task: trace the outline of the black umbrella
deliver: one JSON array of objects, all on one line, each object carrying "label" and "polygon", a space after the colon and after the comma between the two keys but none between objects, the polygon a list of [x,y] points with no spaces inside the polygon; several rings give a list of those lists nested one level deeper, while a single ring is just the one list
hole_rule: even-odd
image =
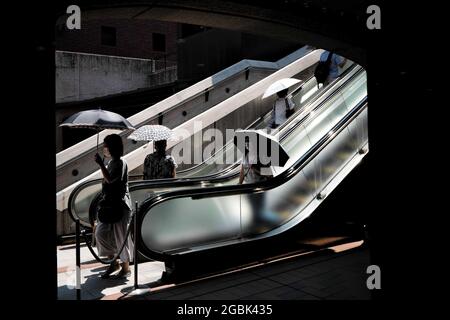
[{"label": "black umbrella", "polygon": [[62,127],[64,126],[74,128],[88,128],[92,129],[97,130],[97,153],[98,151],[99,130],[110,129],[125,130],[130,129],[134,130],[135,129],[127,119],[116,113],[100,109],[88,110],[79,112],[71,116],[63,122],[60,126]]},{"label": "black umbrella", "polygon": [[245,154],[246,147],[250,153],[250,158],[269,166],[276,166],[283,167],[289,159],[289,156],[285,150],[274,137],[261,130],[238,130],[235,132],[234,143],[241,152]]}]

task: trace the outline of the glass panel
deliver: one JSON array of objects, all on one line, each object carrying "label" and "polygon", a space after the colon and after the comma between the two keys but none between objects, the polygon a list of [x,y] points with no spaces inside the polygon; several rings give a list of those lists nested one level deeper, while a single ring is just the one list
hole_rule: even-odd
[{"label": "glass panel", "polygon": [[299,93],[292,97],[292,99],[294,102],[296,106],[302,106],[309,102],[314,97],[315,97],[318,92],[317,82],[316,81],[314,77],[313,77],[304,84],[299,92]]},{"label": "glass panel", "polygon": [[321,190],[342,167],[355,152],[358,152],[352,146],[349,132],[346,127],[344,130],[339,133],[337,137],[318,154],[315,159],[317,183],[318,183],[318,189]]},{"label": "glass panel", "polygon": [[290,180],[276,188],[264,192],[241,195],[241,207],[243,235],[253,234],[261,234],[281,225],[300,213],[315,196],[314,162],[310,162],[307,167]]},{"label": "glass panel", "polygon": [[152,208],[149,214],[145,216],[142,223],[141,232],[143,241],[148,248],[160,252],[168,250],[176,249],[181,247],[185,248],[195,244],[208,243],[236,237],[240,234],[241,229],[240,224],[240,195],[231,196],[199,199],[183,198],[166,201],[159,204]]},{"label": "glass panel", "polygon": [[281,142],[281,144],[289,155],[289,159],[285,166],[281,168],[277,167],[273,168],[273,171],[275,176],[281,173],[292,166],[297,160],[311,148],[311,144],[308,137],[307,132],[304,126],[300,125],[295,130],[295,132],[291,133],[288,137]]},{"label": "glass panel", "polygon": [[79,218],[83,222],[90,225],[89,218],[89,208],[92,201],[96,195],[100,192],[102,187],[100,179],[98,182],[91,184],[81,190],[74,198],[71,209],[73,214]]},{"label": "glass panel", "polygon": [[314,118],[307,122],[305,125],[311,144],[314,145],[321,139],[344,117],[347,112],[347,108],[341,95],[334,95],[331,99],[327,101],[325,106],[324,106],[314,114],[313,113]]},{"label": "glass panel", "polygon": [[350,134],[350,141],[351,147],[355,150],[359,150],[368,139],[367,130],[367,108],[360,113],[357,117],[348,127]]},{"label": "glass panel", "polygon": [[366,73],[364,72],[358,76],[357,79],[346,86],[345,90],[341,90],[342,97],[344,98],[345,102],[350,109],[354,107],[367,96],[367,84]]},{"label": "glass panel", "polygon": [[360,129],[357,134],[361,134],[361,139],[363,142],[368,141],[369,138],[368,133],[368,108],[366,108],[361,114],[358,118],[359,118],[360,125]]}]

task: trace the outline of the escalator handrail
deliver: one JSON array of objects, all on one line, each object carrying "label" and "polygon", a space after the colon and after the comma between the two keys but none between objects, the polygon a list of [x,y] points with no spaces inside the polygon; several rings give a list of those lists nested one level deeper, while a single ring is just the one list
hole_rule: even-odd
[{"label": "escalator handrail", "polygon": [[97,179],[86,181],[77,186],[70,194],[68,201],[68,205],[67,209],[70,217],[75,223],[79,219],[80,223],[84,223],[85,221],[84,220],[80,218],[75,216],[75,214],[72,210],[73,199],[77,197],[79,193],[87,187],[91,185],[95,185],[101,183],[103,179],[99,178],[101,179]]}]

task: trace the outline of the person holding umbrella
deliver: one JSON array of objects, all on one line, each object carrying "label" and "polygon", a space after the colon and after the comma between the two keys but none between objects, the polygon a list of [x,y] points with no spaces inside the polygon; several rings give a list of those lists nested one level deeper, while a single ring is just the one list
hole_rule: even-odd
[{"label": "person holding umbrella", "polygon": [[262,98],[262,100],[276,93],[278,97],[274,103],[270,123],[269,125],[273,130],[283,123],[292,115],[294,111],[295,105],[290,96],[288,96],[288,90],[294,85],[301,83],[301,80],[293,78],[284,78],[275,82],[267,88]]},{"label": "person holding umbrella", "polygon": [[287,120],[293,113],[295,106],[291,98],[287,96],[288,90],[289,89],[285,89],[276,93],[278,97],[275,102],[273,107],[271,119],[271,128],[275,129],[276,128]]},{"label": "person holding umbrella", "polygon": [[289,159],[289,156],[283,147],[279,143],[274,136],[267,133],[263,130],[250,130],[238,130],[235,132],[234,143],[243,155],[239,181],[239,184],[246,183],[255,183],[267,180],[273,176],[271,166],[283,167]]},{"label": "person holding umbrella", "polygon": [[[144,125],[133,132],[128,138],[135,141],[153,141],[154,145],[154,152],[147,155],[144,161],[143,178],[145,180],[160,179],[175,178],[177,165],[174,158],[170,155],[166,155],[167,141],[173,135],[173,131],[167,127],[160,125]],[[162,276],[163,281],[167,281],[173,271],[168,267],[166,266]],[[155,192],[151,191],[147,194],[150,198]]]},{"label": "person holding umbrella", "polygon": [[239,180],[239,184],[248,183],[255,183],[266,180],[273,176],[270,172],[270,166],[262,165],[258,157],[249,151],[249,140],[246,136],[244,155],[243,156],[240,173]]},{"label": "person holding umbrella", "polygon": [[143,178],[145,180],[175,178],[177,165],[174,158],[170,155],[166,155],[167,141],[173,134],[172,130],[162,125],[144,125],[133,132],[128,138],[137,141],[154,141],[154,152],[146,156],[144,161]]},{"label": "person holding umbrella", "polygon": [[[234,142],[239,150],[243,150],[243,155],[239,180],[239,184],[247,183],[246,184],[263,182],[273,177],[272,166],[284,166],[288,160],[289,156],[281,145],[271,136],[260,130],[236,130]],[[251,234],[264,232],[277,225],[280,219],[277,214],[272,212],[266,206],[266,198],[263,192],[255,194],[249,194],[246,198],[250,206],[253,220],[247,231]],[[242,141],[245,141],[242,148]],[[262,153],[269,153],[265,155]]]},{"label": "person holding umbrella", "polygon": [[154,142],[155,150],[152,154],[147,155],[144,161],[144,180],[174,178],[176,177],[176,171],[177,165],[174,158],[170,155],[166,155],[167,140],[160,140]]},{"label": "person holding umbrella", "polygon": [[[246,138],[244,155],[242,161],[239,180],[239,184],[257,183],[267,180],[272,177],[270,166],[262,165],[257,156],[256,156],[250,151],[248,139]],[[249,202],[252,214],[252,222],[247,231],[250,234],[255,234],[266,231],[266,228],[270,228],[269,220],[267,219],[267,215],[265,212],[266,203],[264,194],[254,194],[247,197]],[[265,169],[267,174],[263,174]]]},{"label": "person holding umbrella", "polygon": [[[123,145],[122,138],[116,134],[112,134],[105,137],[103,151],[104,156],[111,159],[106,167],[98,152],[95,156],[95,161],[100,167],[103,176],[102,191],[102,199],[100,204],[100,208],[104,206],[104,215],[111,215],[117,211],[119,212],[119,217],[113,221],[111,217],[102,221],[99,210],[98,216],[99,220],[95,229],[95,236],[99,255],[106,256],[111,260],[118,254],[123,244],[123,248],[120,253],[119,257],[122,262],[120,272],[113,277],[116,279],[129,277],[131,274],[129,264],[132,259],[133,246],[130,234],[126,239],[131,210],[131,201],[128,189],[128,170],[127,163],[121,158],[123,155]],[[118,260],[112,262],[101,278],[109,278],[112,273],[120,268]]]},{"label": "person holding umbrella", "polygon": [[80,128],[87,128],[91,129],[96,130],[97,134],[97,140],[96,149],[98,154],[99,136],[99,132],[104,129],[127,130],[134,130],[134,128],[129,121],[119,114],[99,108],[79,112],[71,116],[62,123],[59,127]]}]

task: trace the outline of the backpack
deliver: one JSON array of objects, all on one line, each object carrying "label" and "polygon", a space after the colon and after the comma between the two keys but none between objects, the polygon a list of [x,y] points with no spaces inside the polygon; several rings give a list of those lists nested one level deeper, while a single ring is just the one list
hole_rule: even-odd
[{"label": "backpack", "polygon": [[175,167],[175,163],[173,158],[169,155],[159,155],[156,153],[152,153],[145,158],[144,165],[144,180],[155,179],[159,179],[172,178],[172,174]]},{"label": "backpack", "polygon": [[326,60],[327,61],[319,61],[319,62],[315,69],[314,73],[318,86],[320,83],[324,84],[330,72],[331,58],[333,54],[332,52],[329,52],[329,54]]}]

